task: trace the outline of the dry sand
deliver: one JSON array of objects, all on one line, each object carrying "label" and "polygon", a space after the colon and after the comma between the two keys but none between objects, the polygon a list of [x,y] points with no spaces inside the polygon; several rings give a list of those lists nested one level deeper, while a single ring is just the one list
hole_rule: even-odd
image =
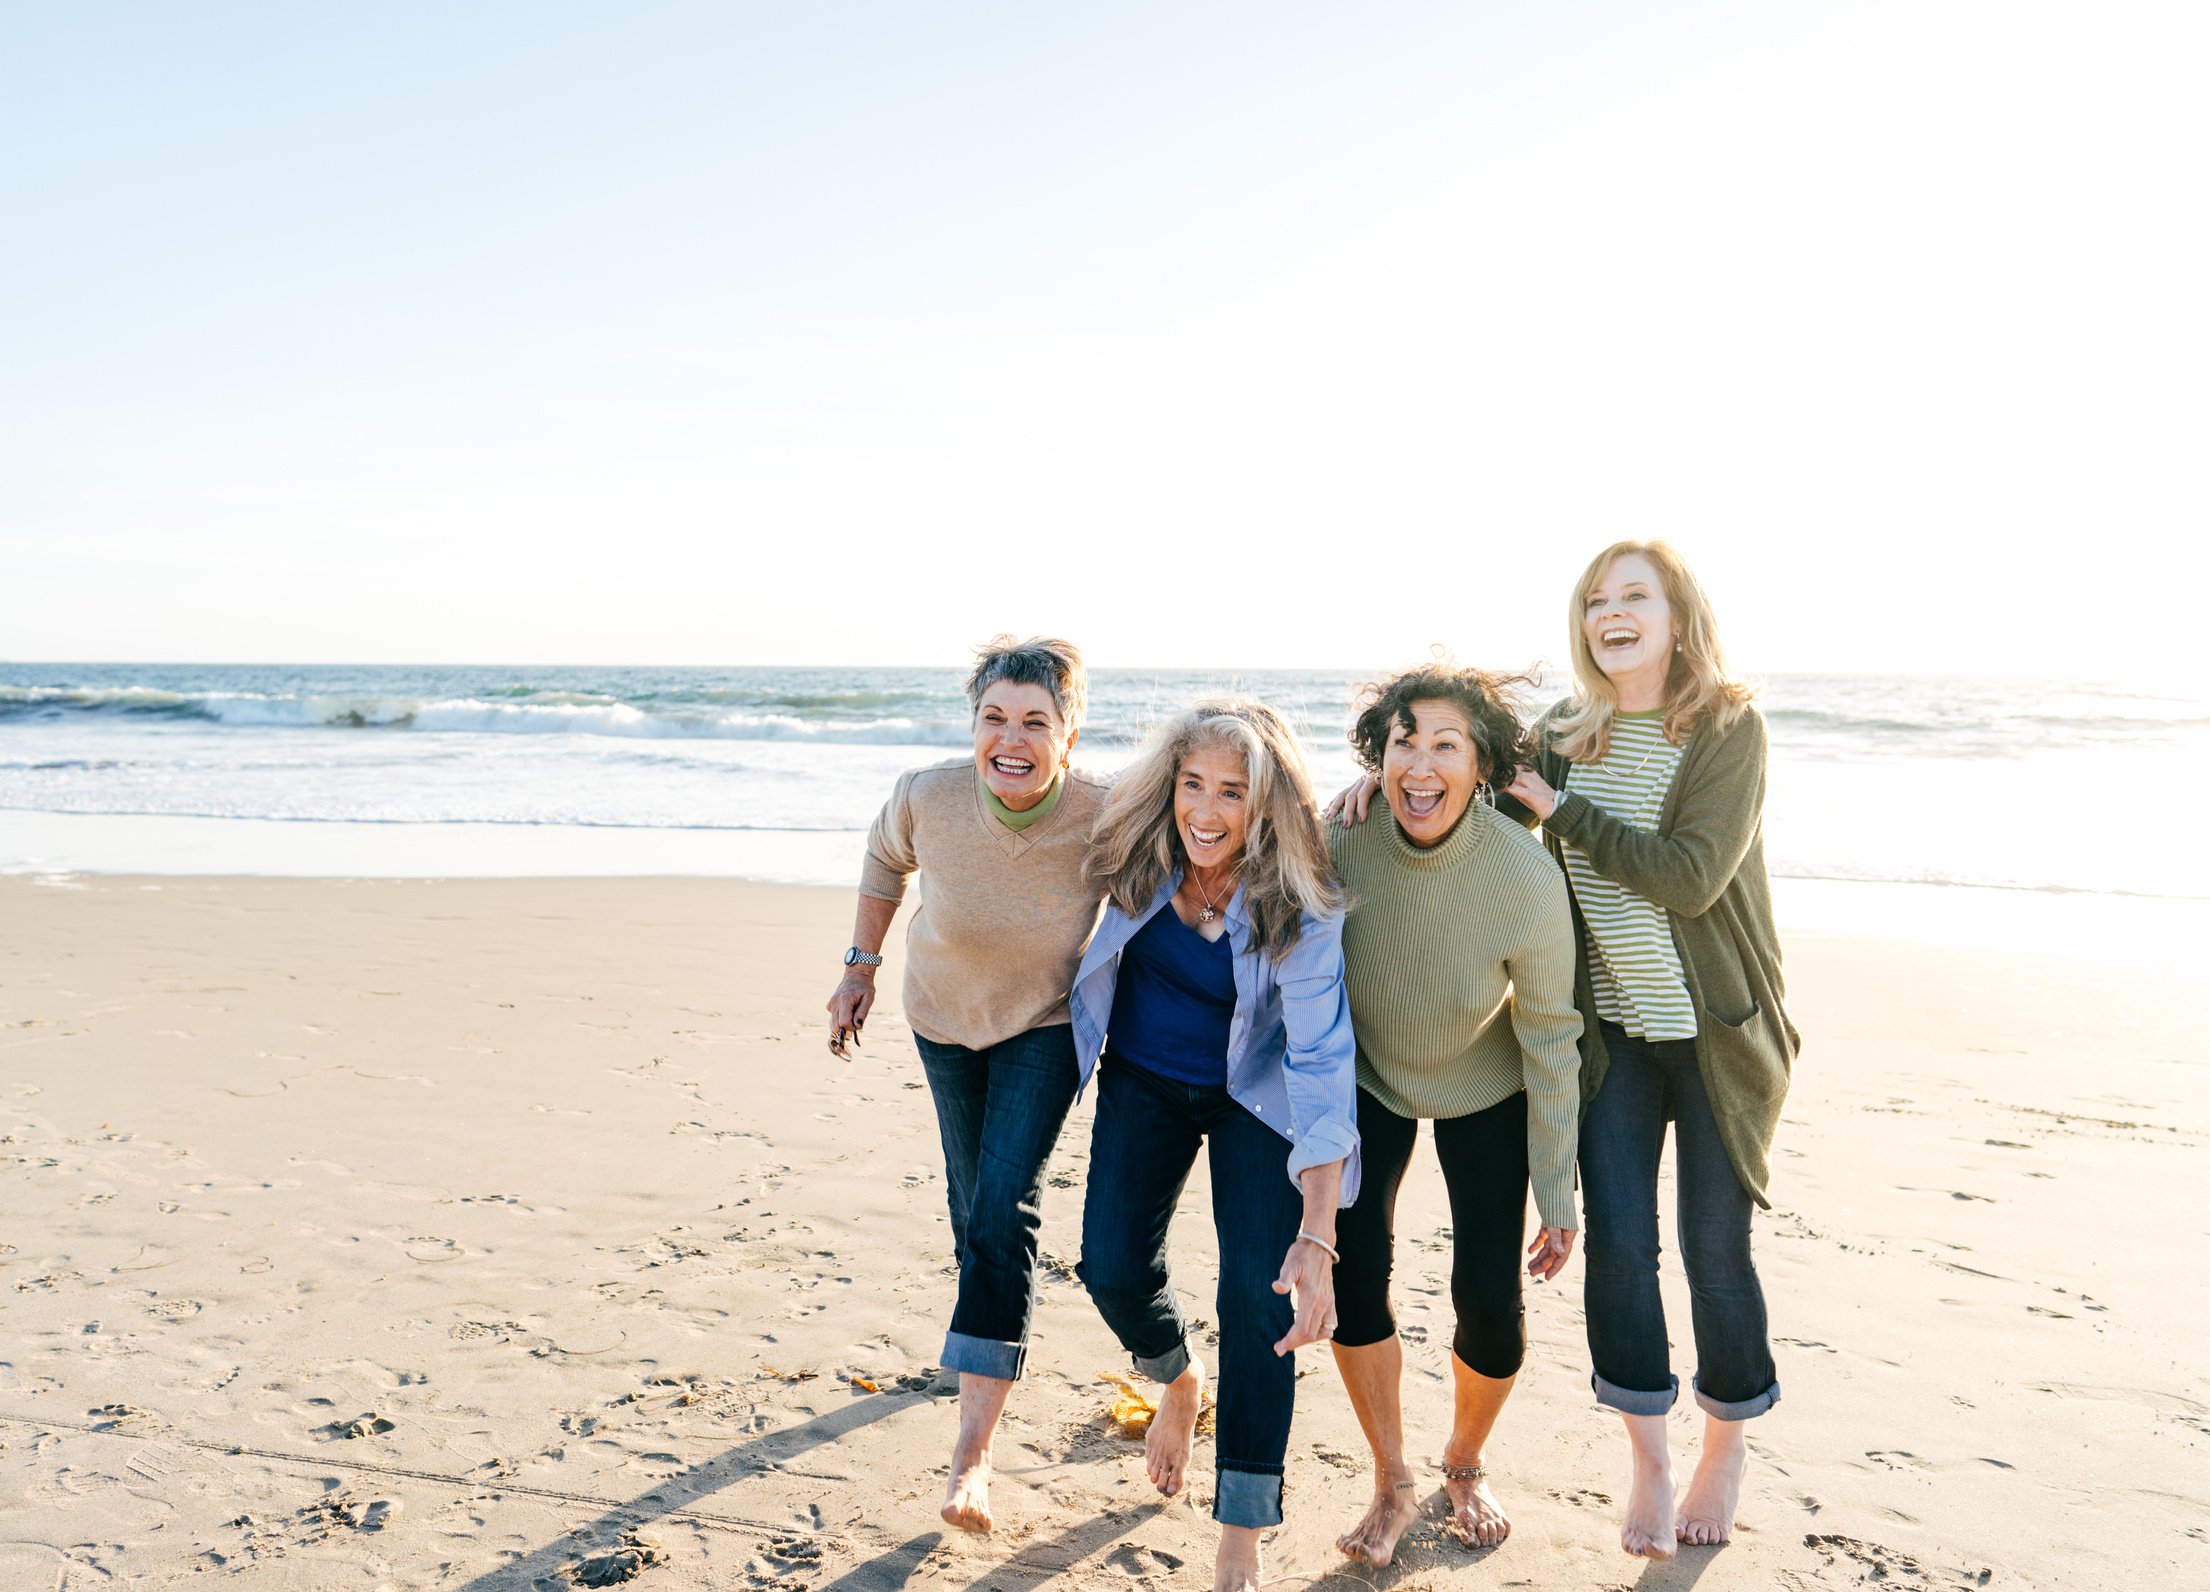
[{"label": "dry sand", "polygon": [[[1210,1451],[1201,1441],[1195,1505],[1160,1503],[1102,1414],[1121,1357],[1070,1275],[1091,1109],[1080,1105],[1053,1168],[1037,1348],[1000,1440],[999,1532],[968,1539],[934,1516],[956,1409],[933,1365],[952,1293],[940,1152],[892,973],[863,1060],[844,1066],[823,1053],[819,1015],[850,920],[846,893],[710,881],[339,882],[104,878],[0,888],[0,1590],[245,1582],[274,1587],[563,1588],[633,1572],[636,1588],[937,1589],[1206,1585]],[[1759,1236],[1786,1399],[1758,1425],[1738,1540],[1647,1567],[1616,1551],[1624,1444],[1587,1392],[1578,1262],[1531,1301],[1532,1354],[1491,1459],[1516,1531],[1500,1550],[1471,1552],[1435,1529],[1439,1475],[1398,1567],[1360,1576],[1383,1587],[2210,1587],[2210,1109],[2210,1057],[2190,988],[2071,957],[1998,956],[1867,941],[1796,939],[1790,969],[1806,1051]],[[1330,1545],[1367,1497],[1362,1445],[1324,1350],[1306,1350],[1275,1580],[1344,1575]],[[1447,1411],[1441,1189],[1423,1150],[1399,1223],[1414,1451],[1432,1459]],[[1207,1226],[1184,1218],[1180,1276],[1198,1317],[1210,1316]],[[1685,1349],[1685,1301],[1674,1275],[1667,1300]]]}]

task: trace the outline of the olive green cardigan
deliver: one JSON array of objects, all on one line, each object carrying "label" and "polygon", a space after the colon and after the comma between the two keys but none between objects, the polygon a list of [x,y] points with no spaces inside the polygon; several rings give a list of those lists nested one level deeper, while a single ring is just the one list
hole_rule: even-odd
[{"label": "olive green cardigan", "polygon": [[[1534,726],[1538,773],[1564,796],[1542,827],[1561,866],[1567,841],[1587,855],[1596,870],[1665,908],[1698,1018],[1696,1048],[1700,1072],[1722,1138],[1739,1179],[1758,1204],[1768,1207],[1769,1157],[1800,1038],[1784,1011],[1782,963],[1762,845],[1761,823],[1766,781],[1767,735],[1763,717],[1751,707],[1725,731],[1692,731],[1654,831],[1641,830],[1565,789],[1568,764],[1551,746],[1550,726],[1567,704],[1559,703]],[[1584,1107],[1602,1084],[1608,1064],[1585,953],[1576,971],[1576,999],[1584,1018],[1581,1079]],[[1585,946],[1587,928],[1575,902],[1575,929]]]}]

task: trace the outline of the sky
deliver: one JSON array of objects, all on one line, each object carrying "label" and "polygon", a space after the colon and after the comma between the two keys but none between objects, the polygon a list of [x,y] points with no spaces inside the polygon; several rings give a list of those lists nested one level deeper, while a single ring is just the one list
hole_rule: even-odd
[{"label": "sky", "polygon": [[2210,14],[2194,4],[1853,2],[966,5],[209,4],[0,8],[0,657],[33,660],[953,664],[995,630],[1069,634],[1098,665],[1371,666],[1442,645],[1483,664],[1562,659],[1569,587],[1593,552],[1619,537],[1665,536],[1698,567],[1737,667],[2129,676],[2186,670],[2198,647],[2170,597],[2207,524]]}]

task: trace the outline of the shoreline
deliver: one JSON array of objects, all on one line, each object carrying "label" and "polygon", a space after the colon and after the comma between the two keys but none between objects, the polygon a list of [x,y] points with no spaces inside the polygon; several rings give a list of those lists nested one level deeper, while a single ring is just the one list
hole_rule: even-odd
[{"label": "shoreline", "polygon": [[[79,879],[523,880],[684,879],[815,887],[849,894],[858,876],[866,838],[861,831],[705,830],[480,824],[345,823],[30,813],[0,811],[0,879],[29,878],[60,884]],[[1783,939],[1846,937],[2170,968],[2191,967],[2195,945],[2210,944],[2210,899],[1992,885],[1775,875],[1772,886]]]}]

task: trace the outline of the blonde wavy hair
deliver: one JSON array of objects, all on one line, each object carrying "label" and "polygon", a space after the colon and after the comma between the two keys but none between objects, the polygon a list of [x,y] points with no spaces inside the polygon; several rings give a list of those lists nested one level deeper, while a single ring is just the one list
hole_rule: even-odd
[{"label": "blonde wavy hair", "polygon": [[1293,733],[1274,710],[1252,699],[1219,698],[1199,702],[1152,730],[1135,760],[1114,782],[1092,835],[1089,871],[1121,911],[1133,918],[1148,908],[1163,881],[1188,863],[1174,815],[1176,781],[1187,755],[1199,747],[1221,747],[1240,757],[1246,774],[1248,814],[1239,877],[1256,947],[1278,959],[1297,943],[1304,913],[1338,913],[1346,905],[1317,816],[1308,768]]},{"label": "blonde wavy hair", "polygon": [[1617,704],[1616,691],[1594,657],[1586,632],[1585,605],[1588,596],[1619,557],[1638,553],[1656,568],[1679,633],[1665,685],[1663,731],[1668,741],[1679,746],[1698,728],[1727,729],[1747,710],[1755,692],[1728,672],[1710,600],[1681,555],[1663,540],[1627,540],[1614,543],[1595,556],[1574,587],[1569,609],[1569,646],[1578,694],[1550,724],[1549,745],[1569,762],[1589,764],[1608,755]]}]

